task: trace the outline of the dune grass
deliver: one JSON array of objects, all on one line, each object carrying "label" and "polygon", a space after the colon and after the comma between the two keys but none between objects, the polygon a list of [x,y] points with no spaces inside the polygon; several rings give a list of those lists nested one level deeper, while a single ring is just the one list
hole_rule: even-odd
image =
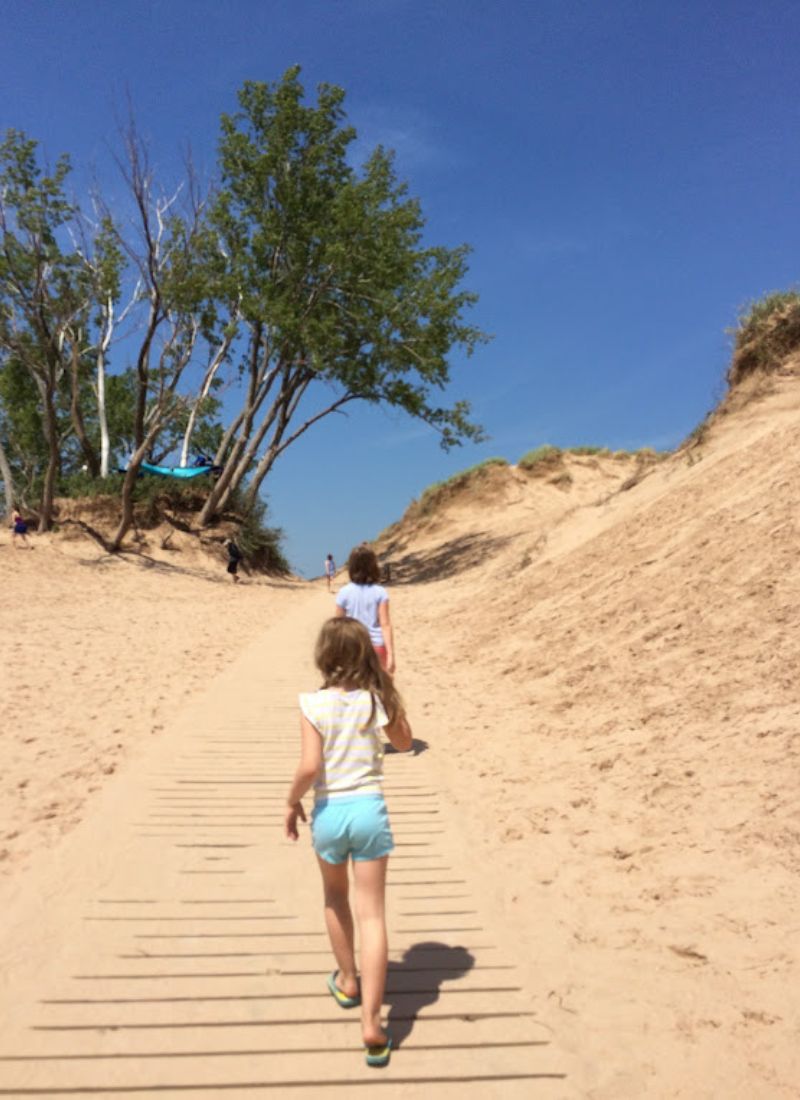
[{"label": "dune grass", "polygon": [[561,458],[563,452],[561,448],[548,444],[544,444],[528,452],[521,457],[517,464],[520,469],[529,470],[544,464],[552,465]]},{"label": "dune grass", "polygon": [[424,490],[418,499],[412,503],[411,507],[417,515],[424,515],[433,510],[436,504],[448,491],[465,486],[470,482],[482,476],[490,468],[498,466],[509,466],[508,460],[501,457],[490,457],[441,481],[433,483]]},{"label": "dune grass", "polygon": [[746,377],[757,372],[772,373],[780,367],[788,355],[800,350],[800,290],[792,290],[772,292],[753,302],[740,311],[737,326],[733,329],[734,347],[731,363],[727,376],[728,385],[733,388]]}]

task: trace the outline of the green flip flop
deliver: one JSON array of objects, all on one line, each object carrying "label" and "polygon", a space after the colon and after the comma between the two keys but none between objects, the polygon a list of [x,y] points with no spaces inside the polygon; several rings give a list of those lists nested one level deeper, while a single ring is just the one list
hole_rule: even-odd
[{"label": "green flip flop", "polygon": [[385,1067],[389,1064],[392,1047],[392,1041],[389,1035],[385,1045],[380,1046],[365,1046],[365,1060],[367,1065],[374,1068],[381,1068]]},{"label": "green flip flop", "polygon": [[360,1006],[361,1002],[360,994],[355,997],[348,997],[336,984],[336,978],[339,972],[338,969],[329,975],[327,979],[327,988],[339,1006],[345,1009],[354,1008]]}]

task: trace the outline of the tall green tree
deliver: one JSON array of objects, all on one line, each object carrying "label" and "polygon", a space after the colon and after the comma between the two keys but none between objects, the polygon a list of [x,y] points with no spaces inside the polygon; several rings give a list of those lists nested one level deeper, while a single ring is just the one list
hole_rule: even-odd
[{"label": "tall green tree", "polygon": [[51,527],[54,495],[61,466],[61,443],[58,412],[59,396],[65,378],[70,378],[71,363],[74,370],[71,332],[88,305],[86,284],[76,254],[62,246],[63,229],[76,213],[63,188],[70,169],[68,157],[60,157],[52,173],[45,173],[37,163],[36,142],[11,129],[0,144],[0,346],[6,363],[12,358],[30,374],[39,396],[47,455],[39,511],[39,531],[47,531]]},{"label": "tall green tree", "polygon": [[470,354],[484,335],[464,319],[476,296],[459,288],[467,269],[468,248],[429,247],[423,243],[424,220],[419,203],[396,178],[391,154],[378,147],[358,172],[347,158],[356,134],[345,122],[343,90],[323,83],[315,105],[305,105],[299,67],[293,67],[275,84],[247,82],[239,94],[240,111],[223,117],[220,150],[221,185],[209,213],[227,267],[221,282],[227,302],[236,302],[235,323],[240,334],[244,401],[228,427],[217,457],[225,466],[202,511],[200,524],[208,524],[245,480],[247,505],[253,507],[262,482],[282,452],[319,421],[355,400],[397,407],[433,426],[445,447],[482,436],[463,401],[446,407],[434,399],[450,380],[449,353],[458,345]]},{"label": "tall green tree", "polygon": [[92,361],[97,427],[100,444],[98,458],[92,455],[86,459],[91,472],[105,478],[109,475],[112,445],[109,427],[108,392],[108,366],[110,349],[116,328],[122,323],[136,304],[137,290],[133,291],[127,305],[119,312],[123,276],[126,266],[125,257],[120,242],[118,229],[110,212],[103,209],[97,210],[98,202],[95,198],[95,212],[98,216],[93,221],[84,215],[78,222],[80,237],[79,255],[82,261],[85,279],[91,290],[92,307],[86,316],[86,330],[77,332],[78,342],[82,337],[84,342],[83,355]]},{"label": "tall green tree", "polygon": [[[126,157],[122,167],[136,213],[135,231],[129,235],[117,230],[119,249],[125,252],[138,274],[137,297],[143,318],[134,369],[133,449],[129,457],[121,494],[121,517],[109,548],[117,551],[133,521],[134,490],[139,470],[163,433],[176,423],[185,427],[197,402],[197,397],[180,386],[202,343],[214,339],[217,323],[214,296],[216,291],[215,266],[210,260],[219,253],[204,223],[204,207],[190,176],[171,196],[158,187],[149,161],[148,150],[131,123],[126,136]],[[183,190],[183,206],[178,204]]]}]

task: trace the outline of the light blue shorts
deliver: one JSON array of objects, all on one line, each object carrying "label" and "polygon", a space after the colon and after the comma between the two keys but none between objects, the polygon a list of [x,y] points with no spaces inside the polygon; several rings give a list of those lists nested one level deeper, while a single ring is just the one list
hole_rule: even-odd
[{"label": "light blue shorts", "polygon": [[329,864],[343,864],[351,855],[354,861],[365,861],[383,858],[393,850],[394,843],[383,794],[366,794],[362,795],[325,799],[317,802],[312,813],[311,829],[314,850],[319,857]]}]

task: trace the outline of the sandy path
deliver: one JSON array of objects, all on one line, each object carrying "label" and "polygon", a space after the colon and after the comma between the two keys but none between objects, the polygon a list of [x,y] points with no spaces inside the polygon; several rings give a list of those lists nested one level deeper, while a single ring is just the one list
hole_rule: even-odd
[{"label": "sandy path", "polygon": [[378,1087],[387,1097],[563,1097],[576,1094],[571,1066],[538,1016],[532,994],[521,986],[506,931],[490,912],[491,878],[474,866],[439,783],[435,749],[387,759],[387,789],[398,845],[390,876],[391,971],[387,999],[390,1026],[402,1048],[384,1073],[366,1070],[359,1052],[358,1022],[333,1004],[322,984],[329,962],[319,903],[319,886],[307,838],[294,847],[280,834],[281,800],[296,755],[296,691],[316,681],[308,659],[316,629],[331,604],[322,590],[295,595],[280,617],[170,723],[165,732],[99,791],[90,814],[7,897],[0,997],[0,1096],[239,1095],[345,1096],[355,1086]]},{"label": "sandy path", "polygon": [[31,535],[32,551],[13,549],[7,533],[0,531],[0,576],[6,597],[0,607],[0,878],[14,878],[35,865],[43,851],[57,844],[82,820],[110,776],[148,748],[199,689],[212,680],[277,615],[284,615],[303,585],[289,580],[247,577],[236,589],[210,556],[189,553],[162,554],[163,561],[143,554],[106,556],[90,540]]}]

